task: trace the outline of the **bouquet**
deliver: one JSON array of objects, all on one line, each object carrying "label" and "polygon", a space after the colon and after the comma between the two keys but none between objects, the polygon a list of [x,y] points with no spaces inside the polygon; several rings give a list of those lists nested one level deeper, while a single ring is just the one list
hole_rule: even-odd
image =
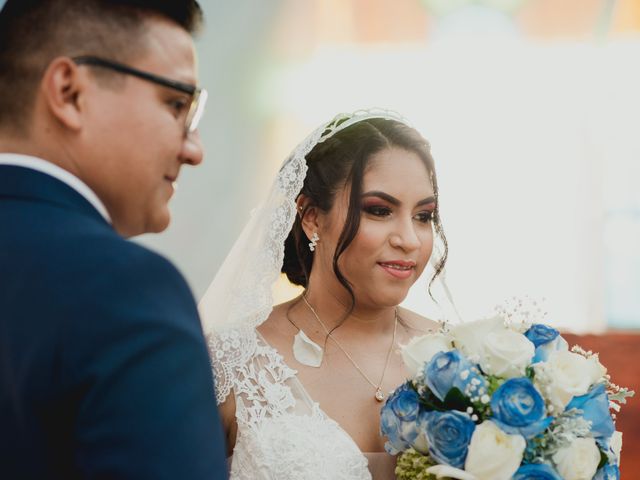
[{"label": "bouquet", "polygon": [[381,433],[387,437],[385,448],[391,455],[398,455],[396,473],[398,480],[428,480],[444,478],[464,480],[592,480],[618,480],[622,433],[615,430],[615,413],[633,392],[612,384],[597,355],[577,347],[570,349],[558,331],[546,325],[526,322],[511,322],[500,315],[447,328],[443,326],[438,333],[415,338],[402,349],[403,360],[414,376],[390,394],[381,412]]}]

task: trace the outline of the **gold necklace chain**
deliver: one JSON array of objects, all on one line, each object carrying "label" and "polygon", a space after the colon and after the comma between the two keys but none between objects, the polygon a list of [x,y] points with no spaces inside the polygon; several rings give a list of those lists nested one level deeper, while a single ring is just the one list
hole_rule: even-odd
[{"label": "gold necklace chain", "polygon": [[377,385],[373,382],[370,379],[357,364],[349,353],[344,348],[337,339],[333,337],[331,333],[324,324],[315,310],[308,301],[304,293],[302,297],[305,303],[324,330],[327,336],[333,340],[333,341],[345,355],[357,370],[369,384],[375,388],[374,398],[379,402],[381,402],[385,399],[385,395],[382,391],[381,387],[388,367],[392,351],[396,341],[396,337],[398,318],[397,308],[395,309],[394,326],[392,340],[390,347],[387,353],[385,364],[379,383]]}]

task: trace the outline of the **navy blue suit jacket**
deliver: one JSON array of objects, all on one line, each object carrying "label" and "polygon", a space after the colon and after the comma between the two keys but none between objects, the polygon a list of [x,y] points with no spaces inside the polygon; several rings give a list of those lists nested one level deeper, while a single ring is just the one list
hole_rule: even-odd
[{"label": "navy blue suit jacket", "polygon": [[211,368],[194,299],[184,279],[165,258],[120,237],[87,200],[67,185],[47,175],[26,168],[0,165],[0,478],[15,479],[215,479],[226,478],[225,449],[215,401]]}]

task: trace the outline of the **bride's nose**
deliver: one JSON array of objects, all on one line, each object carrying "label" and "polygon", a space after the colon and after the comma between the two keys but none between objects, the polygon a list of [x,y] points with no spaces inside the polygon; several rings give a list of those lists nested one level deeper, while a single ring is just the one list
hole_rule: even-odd
[{"label": "bride's nose", "polygon": [[421,244],[420,239],[416,231],[416,227],[412,217],[405,219],[400,219],[395,223],[394,228],[389,237],[389,241],[392,246],[396,248],[400,248],[406,251],[411,251],[419,248]]}]

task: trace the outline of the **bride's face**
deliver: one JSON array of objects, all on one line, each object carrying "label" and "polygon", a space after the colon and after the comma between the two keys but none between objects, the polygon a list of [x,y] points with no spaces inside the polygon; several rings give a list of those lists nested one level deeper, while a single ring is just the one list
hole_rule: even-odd
[{"label": "bride's face", "polygon": [[[429,173],[423,161],[416,153],[398,148],[389,148],[375,154],[370,159],[363,178],[360,223],[359,229],[353,241],[341,255],[338,264],[342,273],[353,286],[354,294],[359,305],[378,306],[398,305],[406,296],[409,289],[422,273],[432,252],[433,242],[432,216],[436,203]],[[337,243],[346,221],[348,208],[349,188],[345,188],[337,194],[332,210],[319,217],[322,248],[318,252],[323,266],[321,270],[333,276],[332,282],[337,281],[330,266]]]}]

